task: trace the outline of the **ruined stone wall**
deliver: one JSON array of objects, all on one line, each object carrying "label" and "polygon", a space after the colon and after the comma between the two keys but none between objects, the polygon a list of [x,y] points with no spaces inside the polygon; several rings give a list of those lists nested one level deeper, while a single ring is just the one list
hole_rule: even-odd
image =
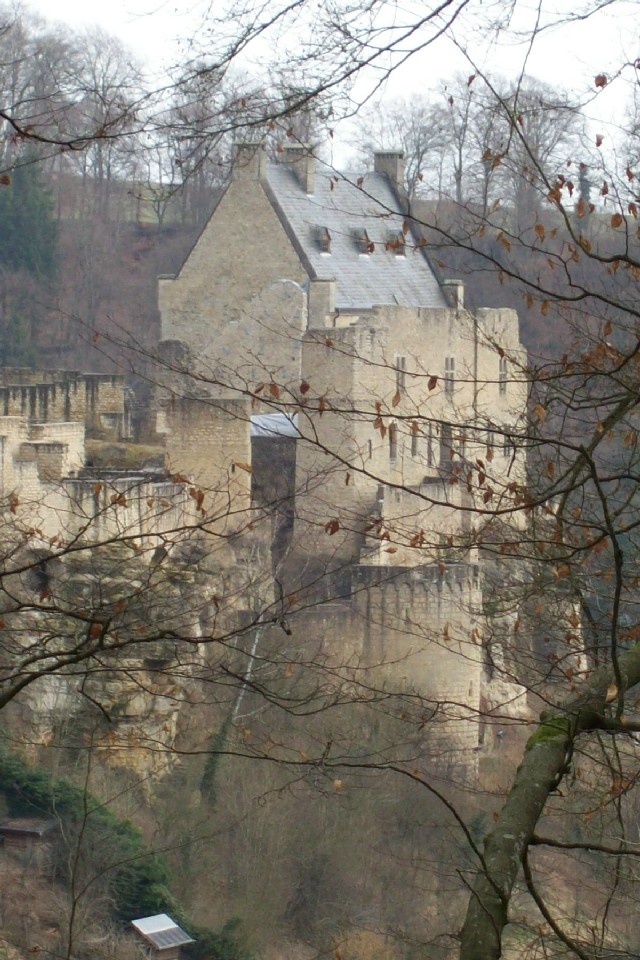
[{"label": "ruined stone wall", "polygon": [[40,423],[30,424],[29,429],[29,440],[34,443],[42,443],[46,445],[56,444],[62,448],[62,454],[58,462],[60,472],[50,478],[55,479],[77,472],[85,463],[85,427],[83,423],[75,422],[50,422],[45,424]]},{"label": "ruined stone wall", "polygon": [[0,478],[0,488],[10,513],[10,526],[16,529],[33,529],[48,537],[56,535],[68,520],[69,506],[61,478],[81,466],[84,452],[84,423],[44,424],[32,425],[23,417],[2,417],[0,421],[0,436],[2,440],[2,470]]},{"label": "ruined stone wall", "polygon": [[14,416],[0,418],[0,434],[3,439],[2,486],[2,492],[5,497],[17,487],[19,467],[16,462],[16,454],[22,443],[28,440],[29,435],[28,422],[25,418]]},{"label": "ruined stone wall", "polygon": [[168,542],[194,525],[199,517],[197,494],[190,484],[144,475],[103,474],[89,477],[77,476],[83,469],[85,448],[85,428],[83,422],[31,423],[25,418],[0,417],[1,463],[1,491],[9,511],[9,525],[15,531],[32,530],[42,538],[60,537],[63,541],[80,536],[94,541],[101,540],[144,538],[150,550],[161,542]]},{"label": "ruined stone wall", "polygon": [[45,423],[77,421],[83,421],[88,428],[105,432],[110,436],[121,437],[124,420],[124,380],[121,376],[81,374],[74,371],[32,371],[4,369],[0,376],[0,417],[21,417]]},{"label": "ruined stone wall", "polygon": [[84,419],[89,427],[113,437],[122,437],[124,430],[124,377],[98,374],[87,374],[83,376],[85,392],[85,410]]},{"label": "ruined stone wall", "polygon": [[101,475],[94,477],[70,478],[65,481],[64,488],[69,500],[69,515],[65,530],[65,536],[80,537],[90,542],[125,541],[134,544],[137,549],[148,556],[159,546],[167,548],[188,536],[189,529],[195,527],[199,518],[195,497],[190,495],[190,485],[183,482],[173,482],[141,475]]}]

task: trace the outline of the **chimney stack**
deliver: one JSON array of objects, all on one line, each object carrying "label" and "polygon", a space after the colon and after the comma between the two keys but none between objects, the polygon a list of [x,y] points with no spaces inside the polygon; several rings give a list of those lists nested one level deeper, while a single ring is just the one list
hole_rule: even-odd
[{"label": "chimney stack", "polygon": [[315,158],[312,153],[309,145],[299,144],[292,144],[283,146],[281,157],[281,162],[286,163],[291,165],[303,189],[306,194],[313,194],[315,182]]},{"label": "chimney stack", "polygon": [[335,312],[335,304],[336,284],[334,279],[315,279],[310,281],[308,299],[308,329],[314,329],[331,326]]},{"label": "chimney stack", "polygon": [[235,152],[232,170],[232,180],[259,180],[264,175],[266,164],[266,156],[261,144],[258,142],[240,142],[235,144]]},{"label": "chimney stack", "polygon": [[405,188],[404,183],[404,155],[403,151],[376,151],[374,154],[374,172],[380,174],[386,175],[395,189],[400,193],[404,193]]},{"label": "chimney stack", "polygon": [[442,284],[445,297],[450,308],[459,310],[464,308],[464,282],[460,279],[445,279]]}]

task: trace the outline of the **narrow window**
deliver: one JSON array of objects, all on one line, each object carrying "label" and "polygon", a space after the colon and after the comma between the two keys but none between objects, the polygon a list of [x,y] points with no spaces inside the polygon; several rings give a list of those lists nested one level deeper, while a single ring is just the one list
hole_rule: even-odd
[{"label": "narrow window", "polygon": [[435,463],[434,448],[434,433],[433,424],[429,422],[426,438],[426,461],[428,467],[434,467]]},{"label": "narrow window", "polygon": [[419,442],[419,435],[417,430],[412,430],[411,437],[411,456],[414,458],[418,456]]},{"label": "narrow window", "polygon": [[372,458],[373,447],[371,438],[368,441],[368,459],[371,460]]},{"label": "narrow window", "polygon": [[448,396],[452,396],[454,394],[455,384],[455,358],[451,357],[445,357],[445,371],[444,384],[445,392]]},{"label": "narrow window", "polygon": [[502,450],[504,457],[510,457],[515,449],[510,437],[504,433],[503,437]]},{"label": "narrow window", "polygon": [[467,439],[465,434],[460,434],[458,438],[458,450],[460,459],[464,460],[466,457],[466,445]]},{"label": "narrow window", "polygon": [[389,425],[388,433],[389,443],[389,455],[391,461],[396,460],[397,456],[397,427],[395,423]]},{"label": "narrow window", "polygon": [[395,360],[396,380],[396,389],[399,393],[403,393],[405,391],[406,381],[406,356],[396,356]]},{"label": "narrow window", "polygon": [[499,363],[499,395],[505,395],[507,391],[507,360],[505,357],[501,357]]},{"label": "narrow window", "polygon": [[441,464],[450,464],[453,456],[452,433],[451,425],[443,423],[441,427],[440,436],[440,460]]}]

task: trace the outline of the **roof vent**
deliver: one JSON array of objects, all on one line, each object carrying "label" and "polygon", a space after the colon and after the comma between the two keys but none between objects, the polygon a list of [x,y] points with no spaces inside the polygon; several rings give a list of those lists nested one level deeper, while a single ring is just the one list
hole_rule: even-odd
[{"label": "roof vent", "polygon": [[331,236],[328,228],[319,226],[316,231],[316,241],[321,253],[327,254],[331,253]]},{"label": "roof vent", "polygon": [[397,256],[405,256],[406,252],[406,239],[403,231],[392,232],[389,237],[385,245],[385,249],[392,251]]}]

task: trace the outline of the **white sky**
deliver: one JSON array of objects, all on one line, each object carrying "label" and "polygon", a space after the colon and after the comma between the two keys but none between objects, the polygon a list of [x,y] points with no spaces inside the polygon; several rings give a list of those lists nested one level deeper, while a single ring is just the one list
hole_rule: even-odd
[{"label": "white sky", "polygon": [[101,3],[78,0],[29,0],[25,5],[50,21],[64,23],[76,30],[97,25],[117,36],[134,51],[140,60],[159,67],[165,59],[172,60],[176,57],[178,38],[187,35],[196,18],[193,12],[198,8],[198,3],[187,3],[182,0],[105,0]]},{"label": "white sky", "polygon": [[[527,55],[527,73],[549,83],[569,89],[583,100],[590,90],[595,93],[594,78],[598,72],[614,77],[621,62],[633,63],[640,54],[637,3],[617,0],[592,18],[543,33],[531,50],[511,34],[502,34],[499,43],[480,35],[483,21],[477,19],[478,31],[468,28],[467,35],[472,55],[482,70],[507,77],[517,75]],[[157,70],[180,61],[185,47],[178,44],[196,30],[208,0],[107,0],[93,4],[85,0],[28,0],[26,5],[49,20],[63,22],[76,29],[96,24],[116,35],[133,50],[139,60]],[[434,91],[457,69],[473,73],[464,56],[444,37],[407,64],[382,89],[387,96]],[[634,71],[629,67],[620,83],[604,92],[584,112],[593,116],[594,128],[606,135],[608,123],[616,124],[623,115],[623,106],[635,82]],[[517,13],[510,25],[526,37],[540,17],[541,6],[548,5],[549,15],[556,16],[560,10],[574,14],[580,5],[594,0],[517,0]],[[508,6],[506,0],[482,0],[479,12],[485,23],[504,13]],[[393,8],[402,15],[410,14],[414,3],[424,4],[425,0],[403,0]],[[219,10],[221,0],[211,0]]]},{"label": "white sky", "polygon": [[[158,63],[164,55],[171,58],[177,52],[177,39],[188,37],[206,6],[205,0],[108,0],[102,3],[91,3],[84,0],[27,0],[26,6],[40,13],[48,20],[66,23],[75,28],[97,24],[117,35],[135,51],[141,59]],[[545,34],[544,40],[538,42],[531,55],[530,72],[549,82],[562,82],[570,86],[580,74],[604,71],[611,62],[619,63],[621,55],[632,61],[639,55],[637,5],[621,0],[607,6],[593,20],[589,19]],[[493,47],[488,55],[494,62],[483,64],[495,73],[508,73],[520,65],[527,45],[515,43],[508,46],[502,43],[500,47]],[[519,0],[517,17],[511,24],[526,34],[538,15],[538,3]],[[436,73],[449,72],[452,51],[438,41],[439,47],[434,66]],[[564,7],[575,12],[581,0],[554,0],[551,6],[555,13]],[[485,8],[488,20],[505,3],[488,1]],[[433,62],[434,47],[428,58]]]}]

